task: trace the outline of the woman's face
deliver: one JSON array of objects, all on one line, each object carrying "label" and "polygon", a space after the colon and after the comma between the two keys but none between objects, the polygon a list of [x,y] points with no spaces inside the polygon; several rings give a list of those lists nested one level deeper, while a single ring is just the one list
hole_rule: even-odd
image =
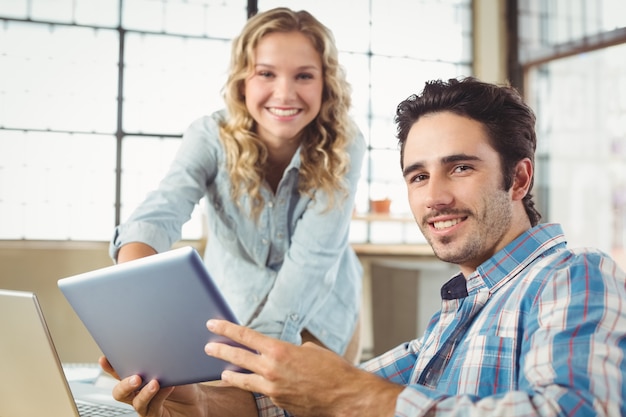
[{"label": "woman's face", "polygon": [[253,72],[245,79],[245,103],[249,112],[257,124],[257,135],[269,146],[280,146],[290,143],[295,146],[300,133],[319,113],[321,105],[323,86],[323,70],[321,57],[309,39],[299,32],[274,32],[262,37],[255,50]]}]

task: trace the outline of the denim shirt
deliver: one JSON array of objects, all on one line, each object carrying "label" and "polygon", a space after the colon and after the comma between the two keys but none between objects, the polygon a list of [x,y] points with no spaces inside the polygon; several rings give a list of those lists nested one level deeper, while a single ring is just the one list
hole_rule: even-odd
[{"label": "denim shirt", "polygon": [[249,198],[244,194],[238,207],[231,197],[231,183],[226,167],[226,159],[219,133],[219,123],[226,115],[224,110],[196,120],[187,130],[169,171],[159,185],[115,232],[110,247],[110,256],[115,259],[121,246],[130,242],[144,242],[159,252],[169,250],[181,237],[181,228],[190,217],[195,206],[202,198],[206,198],[206,215],[208,226],[208,237],[204,258],[206,266],[241,323],[265,334],[297,344],[301,342],[300,333],[305,328],[332,350],[343,353],[354,331],[361,303],[362,267],[349,243],[349,232],[353,203],[365,150],[365,142],[360,132],[349,144],[350,167],[345,179],[347,199],[338,192],[333,209],[326,210],[328,195],[320,191],[315,192],[315,202],[298,192],[300,152],[296,152],[285,172],[275,194],[266,186],[261,191],[266,202],[257,223],[246,209],[242,211],[239,207],[249,207]]}]

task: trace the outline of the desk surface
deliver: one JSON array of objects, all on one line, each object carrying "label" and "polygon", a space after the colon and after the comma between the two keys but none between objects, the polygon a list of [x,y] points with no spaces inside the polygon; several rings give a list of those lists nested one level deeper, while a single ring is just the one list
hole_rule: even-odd
[{"label": "desk surface", "polygon": [[353,243],[352,246],[358,256],[364,256],[370,255],[381,256],[406,256],[429,257],[435,257],[431,247],[425,244],[380,244],[358,243]]}]

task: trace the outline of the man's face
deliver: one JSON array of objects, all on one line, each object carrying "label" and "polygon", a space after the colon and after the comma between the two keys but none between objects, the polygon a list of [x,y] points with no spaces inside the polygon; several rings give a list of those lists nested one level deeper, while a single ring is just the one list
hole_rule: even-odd
[{"label": "man's face", "polygon": [[421,117],[409,131],[404,150],[404,176],[407,186],[410,207],[419,227],[433,249],[436,256],[442,260],[459,265],[466,277],[482,263],[520,234],[511,228],[515,220],[511,192],[502,189],[502,172],[498,153],[490,146],[486,131],[480,122],[448,112],[441,112]]}]

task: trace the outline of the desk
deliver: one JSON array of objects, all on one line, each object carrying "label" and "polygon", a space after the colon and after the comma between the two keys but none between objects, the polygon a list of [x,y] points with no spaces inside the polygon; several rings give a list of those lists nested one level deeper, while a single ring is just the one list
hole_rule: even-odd
[{"label": "desk", "polygon": [[414,339],[423,333],[432,314],[440,308],[440,288],[458,269],[437,259],[429,245],[351,244],[363,265],[362,343],[363,347],[362,358],[365,360],[378,355],[403,342]]},{"label": "desk", "polygon": [[433,251],[429,245],[421,244],[380,244],[358,243],[351,244],[357,255],[362,256],[381,258],[396,257],[425,258],[429,258],[434,259]]}]

